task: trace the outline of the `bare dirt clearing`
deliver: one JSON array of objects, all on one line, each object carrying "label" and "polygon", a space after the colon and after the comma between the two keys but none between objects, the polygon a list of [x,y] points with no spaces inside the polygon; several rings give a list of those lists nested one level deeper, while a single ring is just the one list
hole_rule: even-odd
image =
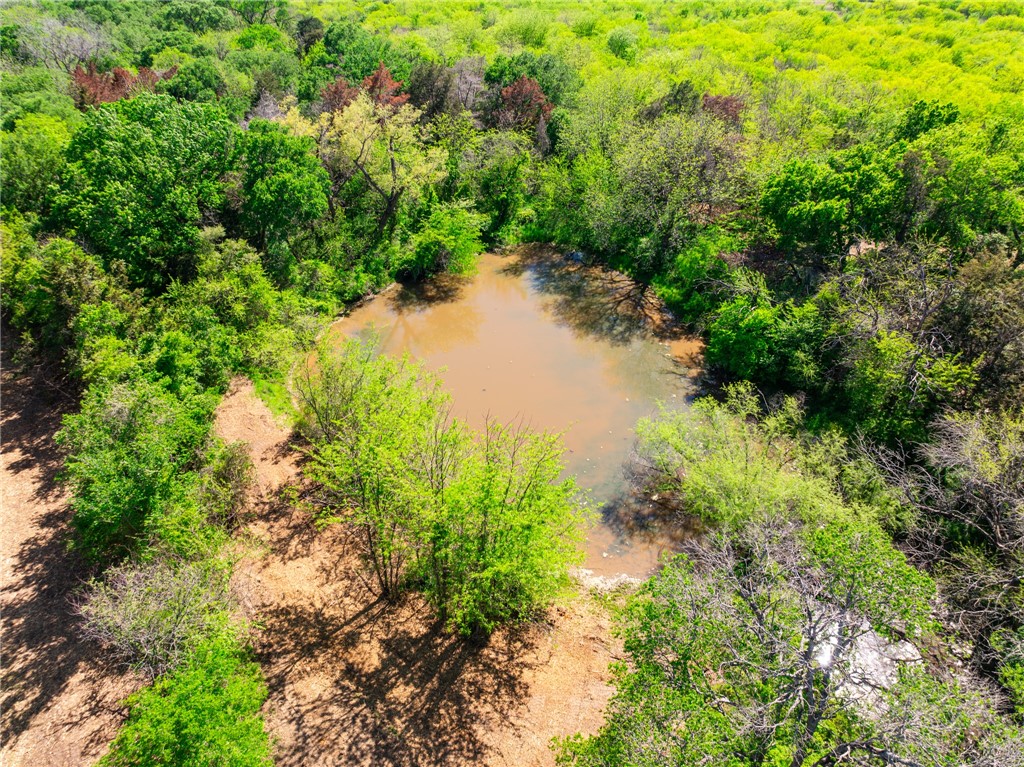
[{"label": "bare dirt clearing", "polygon": [[216,431],[222,438],[249,442],[259,484],[255,519],[246,529],[255,547],[236,569],[235,589],[250,618],[257,623],[256,646],[271,692],[263,713],[277,742],[275,757],[278,765],[553,765],[550,738],[598,728],[610,693],[608,665],[618,650],[605,611],[584,596],[552,611],[544,623],[498,632],[485,643],[476,643],[442,632],[421,602],[412,596],[399,606],[378,601],[363,584],[349,530],[338,524],[318,533],[306,515],[279,501],[279,489],[297,478],[297,458],[288,446],[288,430],[278,424],[247,381],[236,379],[218,411]]},{"label": "bare dirt clearing", "polygon": [[102,649],[78,638],[69,600],[86,570],[84,564],[66,550],[70,516],[64,493],[54,480],[62,460],[52,438],[72,402],[40,377],[25,373],[9,365],[5,354],[2,377],[2,418],[0,422],[0,523],[2,650],[0,661],[0,703],[3,741],[0,763],[8,767],[67,767],[90,764],[106,749],[125,713],[119,702],[139,684],[131,675],[119,675],[102,661]]}]

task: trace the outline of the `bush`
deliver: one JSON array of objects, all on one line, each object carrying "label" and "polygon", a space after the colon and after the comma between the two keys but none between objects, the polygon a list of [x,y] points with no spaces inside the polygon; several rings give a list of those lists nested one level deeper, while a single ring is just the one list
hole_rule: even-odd
[{"label": "bush", "polygon": [[720,307],[714,320],[709,329],[705,357],[708,364],[719,368],[731,375],[743,379],[773,383],[778,379],[779,365],[777,351],[772,342],[771,337],[778,322],[779,307],[772,305],[766,295],[760,294],[754,296],[740,295]]},{"label": "bush", "polygon": [[543,46],[548,33],[549,25],[549,20],[543,12],[534,10],[522,10],[514,13],[501,25],[496,34],[498,41],[506,44],[513,43],[538,48]]},{"label": "bush", "polygon": [[137,767],[141,765],[172,765],[179,767],[271,767],[270,743],[259,716],[260,707],[268,695],[258,665],[245,659],[232,642],[221,640],[200,647],[185,666],[162,678],[128,699],[129,717],[98,767]]},{"label": "bush", "polygon": [[636,32],[632,29],[628,27],[618,27],[610,32],[607,38],[607,44],[608,48],[616,57],[628,62],[633,61],[636,57],[638,50],[638,38]]},{"label": "bush", "polygon": [[208,433],[213,401],[205,396],[191,396],[181,401],[158,385],[142,379],[107,387],[91,387],[84,398],[80,412],[67,417],[57,439],[69,449],[64,475],[72,490],[73,524],[78,534],[76,544],[92,561],[112,561],[128,556],[147,543],[161,544],[182,552],[202,550],[209,541],[195,500],[196,468]]},{"label": "bush", "polygon": [[637,450],[649,489],[664,496],[663,503],[674,503],[682,512],[693,515],[708,525],[732,529],[773,519],[798,519],[804,521],[831,517],[843,504],[828,481],[790,468],[803,451],[788,435],[800,415],[793,399],[761,425],[755,420],[762,412],[757,396],[749,382],[728,387],[724,404],[709,398],[699,399],[689,411],[667,410],[654,419],[642,419],[637,426]]},{"label": "bush", "polygon": [[655,278],[654,285],[659,296],[681,320],[692,323],[698,323],[718,307],[729,276],[728,266],[721,258],[722,253],[738,250],[739,244],[735,238],[718,229],[706,232],[677,256],[664,275]]},{"label": "bush", "polygon": [[5,207],[12,207],[24,213],[32,212],[44,215],[48,212],[48,199],[51,194],[51,186],[57,182],[65,164],[64,153],[70,140],[71,126],[61,119],[40,114],[29,114],[18,120],[13,132],[2,134],[3,163],[0,163],[0,176],[4,188],[3,203]]},{"label": "bush", "polygon": [[62,356],[68,372],[79,374],[88,357],[87,348],[93,336],[99,335],[99,315],[104,315],[104,332],[123,332],[135,321],[144,321],[145,314],[137,299],[126,290],[118,276],[104,273],[99,260],[68,240],[53,239],[40,249],[30,235],[26,221],[15,215],[0,224],[4,247],[4,256],[0,269],[4,293],[3,311],[4,319],[39,351]]},{"label": "bush", "polygon": [[412,253],[399,267],[399,274],[407,276],[414,280],[419,280],[439,272],[466,274],[475,270],[475,257],[484,249],[480,234],[487,221],[487,217],[472,210],[463,201],[436,206],[422,228],[412,239]]},{"label": "bush", "polygon": [[165,559],[140,565],[128,563],[109,569],[103,581],[93,581],[78,609],[85,637],[102,643],[107,653],[118,661],[152,678],[177,668],[202,644],[218,636],[229,636],[234,633],[230,621],[230,604],[226,572],[215,564],[203,562],[175,564]]}]

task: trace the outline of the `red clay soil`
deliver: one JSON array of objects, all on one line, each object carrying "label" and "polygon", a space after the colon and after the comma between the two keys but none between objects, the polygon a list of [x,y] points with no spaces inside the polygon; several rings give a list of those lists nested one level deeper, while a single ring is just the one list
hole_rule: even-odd
[{"label": "red clay soil", "polygon": [[318,532],[305,514],[280,501],[280,489],[298,478],[296,455],[289,447],[289,433],[254,394],[251,382],[236,380],[217,413],[217,431],[224,439],[249,442],[260,489],[254,501],[255,518],[245,532],[254,545],[236,569],[235,592],[255,627],[255,644],[271,693],[264,712],[275,746],[275,762],[283,767],[306,765],[438,765],[553,765],[555,760],[549,745],[552,737],[597,730],[610,693],[608,666],[617,652],[606,612],[585,596],[553,610],[542,623],[498,632],[484,643],[446,634],[432,619],[425,605],[413,596],[397,606],[377,600],[364,583],[349,529],[339,524]]},{"label": "red clay soil", "polygon": [[66,545],[70,517],[66,497],[54,480],[62,459],[53,439],[62,415],[73,406],[73,400],[48,383],[46,377],[12,368],[5,357],[2,364],[0,432],[0,597],[0,743],[0,763],[6,767],[74,767],[93,763],[106,749],[125,713],[119,702],[134,689],[138,681],[103,662],[101,648],[78,639],[70,601],[86,570],[84,564],[68,552]]}]

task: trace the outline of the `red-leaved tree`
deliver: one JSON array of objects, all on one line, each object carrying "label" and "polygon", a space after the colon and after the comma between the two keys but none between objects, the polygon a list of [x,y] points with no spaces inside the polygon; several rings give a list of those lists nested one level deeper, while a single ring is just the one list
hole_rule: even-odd
[{"label": "red-leaved tree", "polygon": [[493,113],[492,118],[496,126],[502,129],[534,129],[541,121],[549,118],[553,107],[538,83],[529,77],[522,76],[514,82],[501,90],[499,106]]},{"label": "red-leaved tree", "polygon": [[395,80],[384,63],[380,62],[377,70],[363,80],[362,87],[376,105],[397,109],[408,101],[410,95],[399,93],[403,85],[402,81]]},{"label": "red-leaved tree", "polygon": [[735,125],[740,123],[741,114],[745,106],[745,102],[740,98],[735,96],[704,94],[702,101],[702,107],[704,111],[725,122]]},{"label": "red-leaved tree", "polygon": [[95,62],[90,62],[85,70],[78,65],[72,73],[74,96],[76,106],[81,110],[104,103],[108,103],[132,96],[144,91],[153,91],[158,81],[170,79],[178,69],[174,67],[160,74],[142,66],[136,75],[121,67],[116,67],[105,73],[97,72]]},{"label": "red-leaved tree", "polygon": [[340,77],[337,81],[321,90],[321,95],[324,111],[329,112],[335,112],[344,110],[356,97],[359,92],[358,88],[350,85],[344,77]]}]

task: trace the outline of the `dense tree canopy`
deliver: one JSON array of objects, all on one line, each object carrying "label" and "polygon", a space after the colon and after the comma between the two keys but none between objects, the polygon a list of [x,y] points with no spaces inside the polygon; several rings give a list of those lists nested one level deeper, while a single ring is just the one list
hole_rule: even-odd
[{"label": "dense tree canopy", "polygon": [[[582,252],[578,260],[630,276],[638,306],[660,301],[704,341],[703,398],[687,411],[668,411],[638,424],[633,481],[674,519],[696,519],[706,535],[623,602],[625,649],[606,723],[596,736],[565,741],[560,759],[581,764],[1020,765],[1024,690],[1021,493],[1024,358],[1024,9],[998,0],[582,2],[508,3],[237,0],[8,2],[0,30],[3,330],[20,360],[36,362],[81,402],[61,431],[75,545],[95,570],[79,606],[90,632],[124,662],[157,678],[129,702],[130,715],[104,764],[268,764],[271,749],[257,713],[267,693],[222,588],[233,561],[226,544],[244,511],[249,474],[243,450],[212,437],[212,414],[232,375],[245,374],[282,411],[301,401],[310,488],[325,524],[342,519],[361,535],[366,565],[381,595],[418,590],[449,628],[476,635],[542,611],[564,588],[577,553],[580,511],[572,479],[562,477],[558,439],[492,423],[477,432],[450,416],[447,397],[420,367],[356,349],[302,368],[328,319],[391,282],[470,273],[482,249],[533,241]],[[900,648],[901,661],[864,695],[863,648]],[[176,624],[165,603],[185,605]]]}]

